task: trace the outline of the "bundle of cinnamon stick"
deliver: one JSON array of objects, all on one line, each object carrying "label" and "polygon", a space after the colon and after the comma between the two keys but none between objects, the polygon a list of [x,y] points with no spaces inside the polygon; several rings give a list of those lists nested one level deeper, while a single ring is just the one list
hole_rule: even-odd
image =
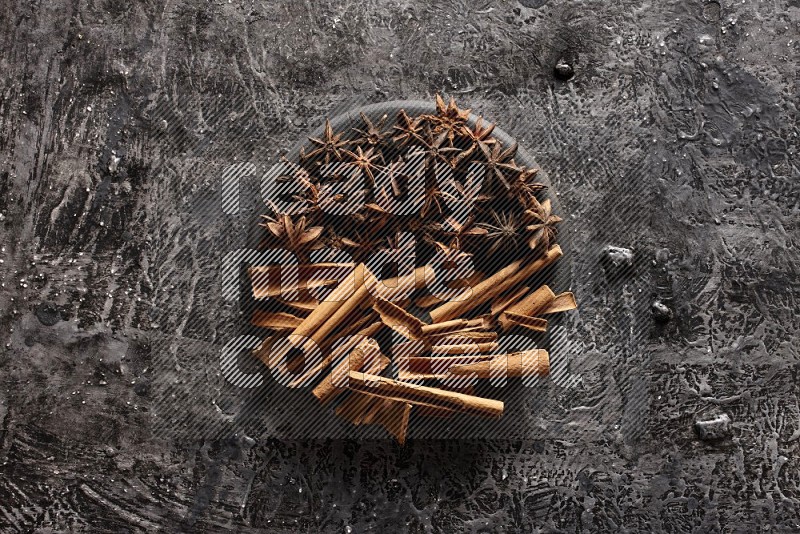
[{"label": "bundle of cinnamon stick", "polygon": [[[347,277],[322,284],[302,275],[315,272],[314,265],[299,265],[296,272],[301,273],[296,288],[302,296],[294,313],[256,311],[252,317],[252,324],[276,331],[253,353],[272,369],[280,363],[270,349],[277,337],[286,336],[297,350],[296,362],[287,362],[287,368],[295,370],[289,386],[313,386],[312,393],[323,405],[335,405],[334,412],[355,425],[380,425],[401,444],[405,442],[412,413],[421,417],[446,417],[456,413],[465,413],[498,419],[504,412],[504,401],[474,395],[473,386],[476,381],[497,377],[514,378],[548,375],[549,355],[543,348],[497,355],[499,337],[517,328],[540,332],[547,330],[549,315],[574,309],[577,305],[571,292],[556,294],[546,285],[533,289],[524,285],[532,276],[557,260],[562,254],[561,247],[555,245],[538,257],[522,258],[472,284],[468,298],[438,304],[428,311],[429,322],[406,312],[407,300],[392,300],[375,289],[381,283],[386,287],[412,286],[421,290],[433,274],[430,266],[420,267],[408,275],[380,281],[362,264],[325,264],[329,268],[348,268]],[[277,267],[251,267],[248,272],[255,298],[277,295],[269,276]],[[375,337],[385,329],[391,329],[406,340],[391,348],[390,357],[384,354]],[[319,301],[310,296],[309,287],[332,287],[327,296]],[[320,350],[323,357],[314,365],[306,365],[304,355]]]}]

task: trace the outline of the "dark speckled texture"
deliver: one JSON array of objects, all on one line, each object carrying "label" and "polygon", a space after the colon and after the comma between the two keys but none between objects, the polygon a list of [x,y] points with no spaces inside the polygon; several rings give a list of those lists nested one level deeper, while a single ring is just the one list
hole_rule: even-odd
[{"label": "dark speckled texture", "polygon": [[[798,215],[800,206],[797,111],[798,1],[478,2],[134,2],[110,0],[27,2],[7,0],[0,5],[0,276],[0,532],[258,531],[277,532],[797,532],[800,528],[800,463]],[[649,392],[649,421],[639,437],[600,417],[585,438],[553,437],[523,441],[411,441],[403,450],[390,442],[283,442],[240,437],[191,443],[157,439],[150,434],[154,390],[148,333],[165,327],[157,305],[165,294],[187,296],[165,264],[187,269],[202,260],[181,246],[188,227],[180,201],[186,192],[151,179],[154,161],[248,125],[255,139],[270,139],[269,157],[319,124],[326,114],[364,102],[428,98],[437,91],[447,91],[494,119],[531,149],[556,185],[564,205],[579,220],[602,216],[618,222],[609,232],[575,237],[579,298],[596,313],[583,316],[587,341],[586,377],[595,388],[615,379],[613,363],[596,364],[615,342],[615,323],[604,322],[603,305],[613,312],[628,295],[610,283],[597,251],[608,245],[634,248],[637,272],[651,279],[647,301],[660,300],[674,312],[671,322],[654,322],[640,379]],[[152,130],[148,117],[165,97],[185,101],[171,122],[187,126],[171,139]],[[565,83],[555,79],[553,68],[561,60],[573,66],[576,75]],[[646,201],[618,198],[635,177]],[[535,136],[513,126],[519,114],[543,130]],[[642,203],[649,217],[631,226],[636,214],[617,207]],[[214,95],[240,98],[238,108],[210,104]],[[244,143],[238,153],[266,149]],[[187,156],[182,174],[199,163]]]}]

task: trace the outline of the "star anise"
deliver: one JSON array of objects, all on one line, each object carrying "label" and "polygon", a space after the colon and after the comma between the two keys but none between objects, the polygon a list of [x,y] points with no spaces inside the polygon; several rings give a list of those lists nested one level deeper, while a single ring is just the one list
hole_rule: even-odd
[{"label": "star anise", "polygon": [[354,128],[352,129],[361,135],[350,142],[355,145],[365,145],[371,147],[377,147],[387,137],[388,133],[383,131],[383,127],[387,119],[387,115],[383,115],[377,123],[378,124],[373,123],[362,111],[360,115],[365,126],[365,129]]},{"label": "star anise", "polygon": [[375,187],[371,201],[364,204],[364,209],[355,215],[362,218],[359,222],[364,222],[369,216],[373,218],[379,215],[389,217],[410,215],[418,212],[422,202],[422,182],[414,182],[413,187],[410,187],[410,177],[397,171],[397,161],[389,166],[395,169],[387,169],[390,174],[388,182]]},{"label": "star anise", "polygon": [[355,151],[346,150],[342,151],[352,160],[351,164],[358,168],[369,178],[371,185],[375,185],[375,178],[374,174],[378,169],[376,162],[382,156],[379,152],[375,153],[373,148],[369,148],[364,152],[360,146],[356,146]]},{"label": "star anise", "polygon": [[492,243],[488,251],[488,255],[498,251],[510,251],[518,249],[520,239],[525,229],[525,222],[518,216],[514,214],[505,212],[497,212],[491,209],[490,214],[493,222],[482,223],[478,226],[487,230],[486,236]]},{"label": "star anise", "polygon": [[549,250],[551,243],[554,239],[557,230],[554,225],[561,222],[562,218],[552,214],[552,210],[550,198],[541,203],[533,196],[525,212],[526,217],[536,222],[526,227],[528,231],[533,232],[528,240],[528,244],[531,249],[535,249],[541,245],[541,250],[545,251]]},{"label": "star anise", "polygon": [[451,216],[446,217],[446,221],[453,230],[445,232],[451,239],[448,248],[456,250],[464,250],[466,242],[469,238],[487,235],[489,230],[474,224],[475,220],[475,216],[471,215],[462,223],[455,218]]},{"label": "star anise", "polygon": [[414,217],[404,223],[402,228],[397,228],[398,231],[407,231],[420,236],[422,240],[431,243],[435,242],[433,236],[441,233],[441,223],[439,222],[428,219],[427,220],[420,217]]},{"label": "star anise", "polygon": [[329,164],[332,158],[338,161],[342,159],[343,148],[348,145],[347,141],[342,140],[343,133],[334,133],[333,128],[327,118],[322,138],[309,137],[308,139],[317,147],[306,153],[303,148],[301,151],[300,157],[305,160],[319,157],[321,156],[325,164]]},{"label": "star anise", "polygon": [[[388,186],[391,191],[391,195],[396,199],[408,193],[412,180],[412,175],[416,170],[413,165],[409,165],[404,159],[399,159],[389,163],[385,168],[385,174],[388,178]],[[389,194],[383,186],[376,194],[376,198],[381,197],[379,201],[388,204],[391,200]]]},{"label": "star anise", "polygon": [[452,158],[460,149],[450,146],[445,146],[444,143],[447,138],[447,131],[437,134],[426,124],[424,128],[425,132],[424,137],[424,146],[423,150],[425,154],[426,167],[432,168],[438,160],[452,167]]},{"label": "star anise", "polygon": [[288,170],[288,172],[275,175],[275,182],[279,184],[294,182],[301,182],[310,180],[309,172],[298,165],[291,164],[284,154],[280,158],[281,162],[285,164],[276,168],[283,170]]},{"label": "star anise", "polygon": [[273,217],[262,215],[266,222],[259,224],[267,229],[273,243],[295,253],[300,259],[307,260],[307,251],[319,248],[323,245],[319,239],[325,228],[319,226],[307,227],[306,216],[301,216],[295,223],[290,215],[282,213],[278,213]]},{"label": "star anise", "polygon": [[426,186],[423,197],[423,204],[420,210],[420,217],[424,219],[433,214],[439,214],[443,213],[443,204],[444,200],[442,191],[435,182],[434,182]]},{"label": "star anise", "polygon": [[546,188],[544,184],[533,181],[538,173],[538,169],[532,169],[522,167],[510,183],[509,192],[509,196],[517,199],[523,206],[527,206],[530,201],[535,198],[536,193]]},{"label": "star anise", "polygon": [[513,159],[517,151],[518,147],[516,142],[504,151],[502,145],[498,140],[491,149],[487,144],[481,144],[480,147],[486,159],[484,164],[488,172],[487,178],[491,179],[496,178],[509,190],[510,184],[503,172],[515,172],[519,171],[519,167],[514,163]]},{"label": "star anise", "polygon": [[456,136],[460,133],[462,128],[468,119],[470,114],[471,109],[460,109],[452,97],[447,105],[441,95],[436,94],[436,105],[437,111],[436,115],[424,115],[425,119],[434,125],[434,133],[439,134],[444,133],[451,147]]},{"label": "star anise", "polygon": [[411,118],[403,109],[398,113],[397,122],[392,129],[396,132],[392,139],[402,146],[413,143],[424,144],[422,124],[422,119],[418,117]]},{"label": "star anise", "polygon": [[305,191],[301,194],[292,196],[294,199],[305,204],[304,213],[315,215],[325,211],[330,207],[344,200],[344,194],[335,194],[331,192],[331,186],[318,184],[301,177],[299,180],[301,184],[305,186]]},{"label": "star anise", "polygon": [[353,215],[353,219],[360,224],[367,225],[372,234],[376,234],[386,227],[393,219],[393,214],[384,207],[380,201],[374,202],[366,203],[363,208]]},{"label": "star anise", "polygon": [[444,196],[452,200],[454,206],[453,211],[457,212],[465,209],[469,210],[493,198],[492,196],[481,192],[483,183],[476,183],[470,175],[463,183],[457,180],[450,181],[450,187],[454,192],[444,191]]},{"label": "star anise", "polygon": [[[364,208],[370,212],[372,212],[383,215],[384,214],[391,214],[388,207],[392,200],[391,195],[387,192],[385,188],[380,188],[375,191],[373,202],[364,203]],[[358,216],[361,212],[355,215]]]},{"label": "star anise", "polygon": [[341,249],[345,248],[345,246],[340,235],[338,235],[334,229],[330,229],[326,236],[323,239],[326,246],[332,249]]},{"label": "star anise", "polygon": [[464,138],[470,145],[457,155],[452,164],[456,166],[461,162],[468,159],[472,154],[482,146],[493,145],[497,141],[491,135],[495,127],[494,123],[484,127],[483,124],[483,117],[479,117],[476,121],[475,126],[470,128],[468,125],[462,125],[460,132],[460,137]]},{"label": "star anise", "polygon": [[385,248],[388,244],[385,236],[381,236],[372,231],[354,231],[352,237],[340,237],[339,239],[343,247],[356,249],[352,252],[357,259],[362,259],[367,258],[375,251]]}]

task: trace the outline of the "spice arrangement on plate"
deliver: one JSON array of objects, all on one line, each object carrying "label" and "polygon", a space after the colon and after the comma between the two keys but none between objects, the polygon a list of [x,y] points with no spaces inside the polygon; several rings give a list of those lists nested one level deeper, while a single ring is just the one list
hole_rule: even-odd
[{"label": "spice arrangement on plate", "polygon": [[[496,418],[503,415],[504,401],[474,394],[477,382],[501,376],[511,379],[549,374],[549,353],[541,348],[498,354],[500,337],[513,332],[546,333],[550,315],[576,308],[572,292],[555,293],[548,285],[533,286],[531,280],[563,255],[557,241],[557,224],[562,220],[553,210],[544,185],[537,181],[537,170],[516,163],[517,144],[505,145],[493,135],[494,126],[480,118],[470,122],[470,111],[436,96],[436,113],[412,115],[401,109],[392,122],[387,115],[375,120],[362,113],[359,125],[337,132],[327,120],[321,136],[311,137],[294,161],[284,161],[286,172],[277,178],[283,200],[263,216],[264,247],[291,251],[297,264],[253,266],[248,269],[254,299],[278,305],[254,311],[251,324],[268,330],[263,343],[253,353],[267,365],[282,372],[289,387],[309,386],[313,395],[334,413],[356,425],[380,425],[403,444],[411,421],[417,417],[447,417],[457,413]],[[377,258],[395,258],[396,273],[387,275]],[[401,341],[388,346],[377,341],[388,334]]]}]

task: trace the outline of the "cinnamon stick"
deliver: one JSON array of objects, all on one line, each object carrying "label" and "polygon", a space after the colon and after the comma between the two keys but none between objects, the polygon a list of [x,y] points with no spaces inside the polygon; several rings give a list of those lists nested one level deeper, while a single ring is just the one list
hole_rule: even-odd
[{"label": "cinnamon stick", "polygon": [[496,316],[515,303],[525,295],[529,291],[529,287],[524,286],[509,294],[496,300],[492,303],[490,312],[492,316]]},{"label": "cinnamon stick", "polygon": [[510,264],[472,287],[472,292],[470,296],[463,300],[446,302],[430,312],[432,322],[436,323],[441,322],[464,315],[472,309],[487,301],[491,298],[490,292],[496,287],[511,278],[514,274],[518,272],[524,261],[520,259]]},{"label": "cinnamon stick", "polygon": [[281,295],[291,291],[336,285],[336,278],[314,279],[313,275],[320,271],[346,268],[351,269],[355,266],[351,263],[320,263],[318,264],[303,264],[294,266],[297,273],[297,280],[290,282],[283,280],[284,266],[280,265],[257,266],[248,268],[248,274],[250,278],[254,298],[259,299]]},{"label": "cinnamon stick", "polygon": [[315,298],[309,295],[304,295],[302,291],[300,298],[292,300],[285,299],[278,296],[272,298],[277,301],[285,305],[300,311],[309,312],[314,311],[319,305],[319,301]]},{"label": "cinnamon stick", "polygon": [[451,280],[445,283],[445,287],[446,286],[451,289],[457,289],[465,287],[471,287],[483,280],[485,276],[483,272],[475,271],[470,276],[463,278],[459,278]]},{"label": "cinnamon stick", "polygon": [[504,406],[502,401],[467,395],[441,389],[405,383],[380,376],[350,371],[349,388],[360,392],[369,393],[396,400],[402,400],[409,403],[443,408],[495,418],[502,416]]},{"label": "cinnamon stick", "polygon": [[411,404],[405,402],[353,391],[335,410],[336,414],[346,419],[355,425],[378,424],[384,427],[402,446],[405,442],[407,433]]},{"label": "cinnamon stick", "polygon": [[535,273],[554,262],[563,254],[559,245],[555,245],[542,256],[526,264],[520,259],[507,266],[474,287],[471,296],[465,300],[448,302],[429,312],[433,323],[441,322],[461,316],[508,290],[515,287]]},{"label": "cinnamon stick", "polygon": [[423,340],[413,340],[397,344],[392,347],[392,358],[394,361],[398,361],[428,353],[430,352],[430,345]]},{"label": "cinnamon stick", "polygon": [[359,331],[351,337],[331,351],[314,367],[306,370],[290,383],[290,387],[296,387],[315,376],[332,363],[351,351],[365,338],[368,338],[374,335],[384,326],[381,321],[373,323]]},{"label": "cinnamon stick", "polygon": [[377,405],[382,400],[381,398],[357,392],[351,392],[344,401],[337,406],[335,410],[335,414],[346,419],[356,426],[369,423],[366,419],[372,407]]},{"label": "cinnamon stick", "polygon": [[539,332],[546,332],[548,323],[548,321],[544,319],[536,317],[531,317],[506,311],[504,314],[509,324],[509,328],[514,325],[518,325]]},{"label": "cinnamon stick", "polygon": [[285,312],[268,312],[257,310],[252,314],[251,324],[258,327],[267,328],[278,330],[290,330],[297,327],[302,321],[301,318]]},{"label": "cinnamon stick", "polygon": [[506,311],[523,315],[537,315],[539,311],[547,307],[556,297],[548,285],[543,285],[531,293],[513,306],[509,307]]},{"label": "cinnamon stick", "polygon": [[468,364],[491,360],[495,356],[491,355],[456,355],[458,356],[430,357],[432,356],[420,357],[410,357],[401,359],[397,361],[398,375],[398,380],[422,380],[439,379],[445,377],[452,366]]},{"label": "cinnamon stick", "polygon": [[[451,280],[445,283],[445,286],[450,289],[457,289],[474,286],[483,280],[485,276],[483,273],[477,271],[468,277]],[[415,300],[415,304],[422,309],[440,305],[445,301],[431,293],[419,297]]]},{"label": "cinnamon stick", "polygon": [[485,314],[469,320],[467,324],[467,329],[475,328],[479,328],[488,329],[493,327],[494,323],[494,317],[490,314]]},{"label": "cinnamon stick", "polygon": [[[369,272],[363,264],[359,264],[354,271],[355,279],[357,286],[342,302],[336,302],[336,306],[329,306],[328,311],[329,315],[318,318],[317,322],[312,323],[313,330],[307,334],[308,340],[303,346],[304,351],[310,350],[314,344],[318,346],[322,344],[328,334],[342,325],[349,315],[358,308],[361,302],[368,298],[372,286],[375,282],[374,276]],[[346,295],[345,290],[340,292],[338,287],[331,293],[331,297],[338,299]],[[329,301],[322,301],[318,310],[327,305]],[[300,327],[293,332],[296,336]],[[307,320],[315,314],[313,311]]]},{"label": "cinnamon stick", "polygon": [[345,389],[349,371],[365,371],[375,374],[381,373],[390,362],[381,352],[377,342],[370,338],[365,338],[353,349],[347,357],[342,359],[324,379],[312,390],[312,394],[323,404],[330,402],[339,393]]},{"label": "cinnamon stick", "polygon": [[382,425],[389,434],[393,436],[400,445],[404,445],[406,438],[408,428],[410,412],[412,407],[410,403],[384,398],[378,407],[369,418],[370,423]]},{"label": "cinnamon stick", "polygon": [[[351,262],[321,262],[319,263],[300,264],[292,266],[297,270],[299,277],[304,278],[308,278],[316,272],[321,270],[336,269],[340,268],[345,269],[352,270],[356,264]],[[248,268],[249,272],[259,275],[266,274],[280,274],[286,267],[280,264],[273,264],[271,265],[255,266]]]},{"label": "cinnamon stick", "polygon": [[491,360],[451,366],[449,372],[453,375],[467,375],[474,374],[478,378],[490,378],[494,376],[505,376],[511,378],[516,377],[545,376],[549,374],[549,356],[546,350],[540,349],[524,351],[494,356]]},{"label": "cinnamon stick", "polygon": [[569,311],[577,308],[577,304],[573,293],[569,292],[558,294],[555,298],[548,306],[539,312],[541,314],[548,314]]},{"label": "cinnamon stick", "polygon": [[543,285],[512,306],[508,307],[499,317],[499,321],[504,331],[507,331],[512,325],[512,321],[509,320],[508,314],[516,314],[524,316],[535,316],[552,303],[556,296],[547,285]]},{"label": "cinnamon stick", "polygon": [[497,332],[480,332],[468,331],[462,332],[447,333],[443,337],[412,340],[395,345],[393,349],[394,358],[405,357],[416,357],[423,354],[467,354],[493,351],[497,346],[496,341],[498,337]]},{"label": "cinnamon stick", "polygon": [[[371,401],[365,408],[363,417],[361,421],[364,424],[372,424],[374,421],[378,411],[381,409],[384,398],[379,396],[354,391],[350,391],[350,395],[361,395],[367,398]],[[395,401],[399,403],[403,401]]]},{"label": "cinnamon stick", "polygon": [[496,349],[500,345],[496,342],[484,342],[480,343],[445,344],[438,343],[432,346],[430,350],[434,354],[448,354],[452,355],[457,354],[465,354],[490,352]]},{"label": "cinnamon stick", "polygon": [[[302,323],[295,328],[291,335],[297,336],[310,337],[316,334],[328,319],[359,291],[364,286],[365,274],[365,265],[362,263],[357,265],[349,275],[345,277],[335,289],[304,319]],[[316,335],[317,339],[322,336]]]},{"label": "cinnamon stick", "polygon": [[420,309],[425,309],[442,304],[442,300],[435,296],[431,294],[423,295],[416,298],[414,302]]},{"label": "cinnamon stick", "polygon": [[[425,417],[448,418],[458,413],[458,412],[448,409],[429,406],[423,406],[419,405],[414,407],[413,411],[416,416]],[[454,386],[451,384],[442,384],[440,387],[445,390],[455,391],[463,394],[470,395],[474,395],[474,386],[470,385],[466,386]]]},{"label": "cinnamon stick", "polygon": [[254,299],[261,299],[278,296],[291,292],[298,292],[301,290],[335,286],[339,281],[335,279],[315,279],[303,281],[299,280],[291,282],[282,282],[278,284],[269,283],[263,283],[262,278],[254,277],[252,280],[252,290]]},{"label": "cinnamon stick", "polygon": [[479,327],[474,327],[466,329],[428,336],[422,339],[431,344],[435,343],[447,338],[455,338],[466,339],[477,342],[490,342],[498,339],[498,334],[494,331],[485,331]]},{"label": "cinnamon stick", "polygon": [[491,340],[496,339],[496,332],[485,332],[493,327],[493,317],[489,315],[481,316],[470,320],[462,319],[458,319],[422,326],[422,332],[426,340],[431,340],[446,337],[452,337],[461,336],[476,339],[486,337],[490,334],[495,335]]},{"label": "cinnamon stick", "polygon": [[379,296],[387,300],[394,301],[400,300],[399,295],[404,295],[409,287],[415,290],[426,287],[428,281],[435,281],[435,272],[429,264],[415,268],[411,273],[382,280],[377,280],[371,291],[374,296]]},{"label": "cinnamon stick", "polygon": [[388,326],[399,333],[413,340],[422,337],[424,325],[419,319],[411,315],[388,300],[375,296],[373,307],[380,316],[382,321]]},{"label": "cinnamon stick", "polygon": [[357,333],[361,330],[376,323],[380,326],[382,324],[377,314],[371,310],[360,318],[350,321],[348,321],[346,325],[343,325],[343,328],[337,329],[326,340],[324,346],[331,346],[335,341],[352,334]]},{"label": "cinnamon stick", "polygon": [[450,331],[459,330],[466,328],[469,321],[465,319],[455,319],[428,325],[423,325],[421,328],[421,336],[427,336],[450,332]]},{"label": "cinnamon stick", "polygon": [[270,360],[270,355],[272,347],[279,336],[277,335],[273,335],[262,340],[262,341],[251,353],[264,363],[263,364],[272,369],[272,363]]}]

